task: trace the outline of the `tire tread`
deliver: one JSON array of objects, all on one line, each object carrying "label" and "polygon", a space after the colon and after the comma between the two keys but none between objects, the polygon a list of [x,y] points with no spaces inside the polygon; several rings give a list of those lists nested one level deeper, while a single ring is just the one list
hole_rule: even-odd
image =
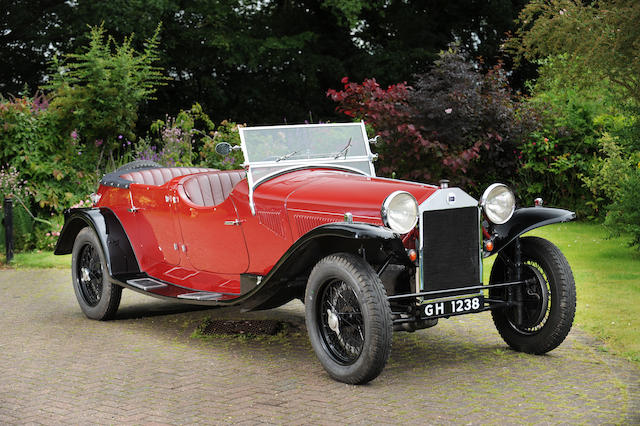
[{"label": "tire tread", "polygon": [[[544,272],[551,273],[553,277],[546,276],[549,280],[553,279],[558,284],[552,290],[557,293],[557,301],[559,305],[553,320],[554,324],[546,323],[543,329],[538,333],[531,336],[520,335],[509,325],[503,310],[492,310],[492,318],[497,330],[504,341],[515,350],[533,354],[544,354],[554,349],[564,341],[572,326],[575,315],[576,303],[576,292],[574,278],[569,264],[566,258],[554,244],[543,238],[530,236],[521,238],[522,250],[529,253],[533,256],[546,259],[552,270]],[[504,268],[504,264],[494,266],[494,268]],[[498,273],[503,272],[498,269]],[[492,270],[492,280],[494,272]]]},{"label": "tire tread", "polygon": [[[310,278],[327,265],[338,266],[344,269],[349,275],[353,277],[357,284],[362,290],[363,299],[360,304],[367,305],[367,310],[370,314],[370,326],[372,330],[373,341],[367,343],[374,349],[370,351],[363,350],[363,355],[372,355],[372,359],[367,360],[368,368],[356,370],[347,376],[338,375],[325,366],[326,371],[335,379],[350,384],[364,384],[376,378],[384,368],[390,355],[393,329],[390,307],[385,290],[378,276],[368,263],[361,258],[349,253],[340,253],[327,256],[318,262],[311,273]],[[308,328],[312,326],[307,316]],[[304,303],[308,307],[310,303]]]}]

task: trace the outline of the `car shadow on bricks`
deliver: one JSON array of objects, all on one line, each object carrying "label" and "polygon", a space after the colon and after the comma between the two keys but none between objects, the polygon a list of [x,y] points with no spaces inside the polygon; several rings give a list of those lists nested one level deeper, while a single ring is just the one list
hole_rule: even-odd
[{"label": "car shadow on bricks", "polygon": [[120,307],[116,315],[114,321],[136,319],[152,317],[172,315],[216,309],[209,306],[194,305],[152,300],[152,301],[129,305]]}]

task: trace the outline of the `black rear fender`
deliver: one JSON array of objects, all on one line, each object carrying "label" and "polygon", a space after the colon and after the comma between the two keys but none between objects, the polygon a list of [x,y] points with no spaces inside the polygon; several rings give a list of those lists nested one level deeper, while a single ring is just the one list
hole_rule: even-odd
[{"label": "black rear fender", "polygon": [[572,221],[576,218],[575,213],[564,209],[537,207],[521,208],[515,211],[511,219],[503,225],[494,225],[493,230],[495,235],[494,244],[494,250],[489,254],[492,255],[496,254],[501,250],[512,242],[521,235],[534,229],[544,226],[556,223]]},{"label": "black rear fender", "polygon": [[77,235],[84,227],[91,227],[98,237],[105,257],[109,274],[112,277],[116,275],[140,272],[140,268],[129,240],[118,218],[109,208],[84,208],[82,209],[71,209],[65,212],[65,222],[54,251],[55,255],[70,254]]}]

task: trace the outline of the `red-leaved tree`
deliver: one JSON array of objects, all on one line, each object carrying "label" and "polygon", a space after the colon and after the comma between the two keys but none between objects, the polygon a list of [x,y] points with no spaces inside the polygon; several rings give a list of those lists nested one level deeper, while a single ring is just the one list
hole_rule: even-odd
[{"label": "red-leaved tree", "polygon": [[[342,80],[345,89],[338,91],[330,88],[326,94],[339,104],[337,110],[350,117],[363,120],[375,130],[376,134],[381,135],[381,143],[375,146],[379,157],[378,171],[383,175],[412,180],[433,181],[441,170],[452,166],[457,169],[461,166],[459,159],[443,155],[447,148],[436,139],[424,137],[421,131],[412,123],[416,113],[408,101],[412,88],[405,83],[399,83],[384,89],[373,79],[366,79],[360,84],[350,81],[345,76]],[[439,157],[440,167],[434,167],[433,157]]]},{"label": "red-leaved tree", "polygon": [[447,178],[458,184],[480,187],[493,180],[510,181],[517,167],[515,151],[537,125],[535,113],[513,97],[504,73],[499,64],[484,75],[455,48],[442,53],[431,72],[417,76],[415,88],[404,83],[394,84],[383,90],[374,78],[365,80],[360,84],[343,77],[343,90],[328,89],[327,96],[338,103],[337,110],[351,117],[363,120],[381,136],[381,143],[374,148],[380,155],[377,169],[382,175],[427,182],[434,182],[442,178]]}]

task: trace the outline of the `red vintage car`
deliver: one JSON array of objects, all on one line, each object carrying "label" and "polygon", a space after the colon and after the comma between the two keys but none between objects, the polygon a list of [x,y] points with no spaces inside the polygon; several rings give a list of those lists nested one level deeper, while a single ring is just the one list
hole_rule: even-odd
[{"label": "red vintage car", "polygon": [[[442,180],[438,186],[376,177],[369,143],[363,122],[342,124],[300,125],[240,128],[245,169],[228,171],[197,168],[162,167],[150,162],[133,162],[102,178],[91,208],[68,210],[55,254],[72,254],[72,282],[80,307],[89,319],[106,320],[115,316],[123,287],[163,299],[206,305],[242,305],[245,310],[271,309],[298,298],[304,301],[308,334],[318,358],[331,377],[347,383],[367,383],[382,371],[389,356],[393,331],[411,331],[436,325],[439,318],[491,310],[497,330],[509,346],[523,352],[541,354],[556,348],[564,339],[572,326],[576,302],[574,278],[566,259],[556,246],[544,239],[520,236],[531,229],[576,218],[572,211],[540,207],[516,208],[514,194],[504,184],[491,184],[479,201]],[[497,254],[488,284],[482,281],[482,258]],[[237,148],[222,143],[216,149],[224,155]]]}]

